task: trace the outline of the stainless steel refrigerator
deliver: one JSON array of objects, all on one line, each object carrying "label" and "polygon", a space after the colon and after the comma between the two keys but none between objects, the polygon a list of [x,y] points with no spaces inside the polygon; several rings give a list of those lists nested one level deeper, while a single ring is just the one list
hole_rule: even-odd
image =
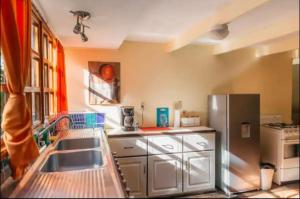
[{"label": "stainless steel refrigerator", "polygon": [[234,193],[256,190],[260,188],[260,107],[260,94],[228,94],[226,95],[209,95],[208,101],[209,126],[216,130],[216,185],[226,193],[230,195]]}]

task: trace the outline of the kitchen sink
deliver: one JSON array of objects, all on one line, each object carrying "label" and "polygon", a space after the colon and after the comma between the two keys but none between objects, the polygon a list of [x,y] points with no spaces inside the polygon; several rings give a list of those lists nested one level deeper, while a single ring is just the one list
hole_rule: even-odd
[{"label": "kitchen sink", "polygon": [[64,150],[84,149],[95,148],[100,147],[100,139],[99,137],[97,138],[92,138],[68,139],[64,139],[59,141],[55,148],[55,149],[59,151]]},{"label": "kitchen sink", "polygon": [[87,150],[83,151],[72,152],[60,153],[54,153],[50,155],[45,163],[41,169],[42,172],[60,172],[76,170],[91,169],[99,168],[104,165],[103,164],[102,152],[97,150]]}]

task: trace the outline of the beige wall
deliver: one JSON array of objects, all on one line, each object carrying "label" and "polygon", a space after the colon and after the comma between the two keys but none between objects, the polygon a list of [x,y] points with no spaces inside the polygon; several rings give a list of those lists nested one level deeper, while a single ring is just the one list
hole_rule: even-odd
[{"label": "beige wall", "polygon": [[184,110],[200,112],[204,126],[206,124],[207,102],[207,95],[214,93],[261,93],[261,114],[282,114],[286,122],[290,121],[291,115],[291,100],[292,80],[291,75],[292,53],[284,53],[257,58],[251,49],[238,51],[219,56],[212,55],[212,47],[196,45],[190,45],[172,53],[165,53],[163,44],[129,42],[125,42],[119,50],[88,49],[72,48],[65,48],[67,72],[67,82],[69,111],[98,111],[107,113],[107,122],[112,125],[119,123],[119,118],[118,105],[112,106],[88,105],[88,61],[117,61],[121,62],[121,105],[134,105],[137,117],[140,119],[140,104],[143,100],[145,104],[144,119],[144,126],[151,126],[155,125],[156,115],[156,107],[170,107],[170,125],[173,119],[173,105],[175,101],[182,100]]}]

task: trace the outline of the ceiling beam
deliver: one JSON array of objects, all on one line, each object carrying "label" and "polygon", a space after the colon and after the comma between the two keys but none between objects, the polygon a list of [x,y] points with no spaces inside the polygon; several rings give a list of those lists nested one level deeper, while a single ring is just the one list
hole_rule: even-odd
[{"label": "ceiling beam", "polygon": [[292,33],[299,31],[299,21],[297,17],[290,17],[292,18],[287,18],[284,20],[277,22],[274,23],[268,26],[251,32],[243,35],[238,38],[227,41],[220,44],[215,47],[215,49],[214,54],[217,55],[229,52],[235,50],[243,48],[257,44],[268,41],[285,36]]},{"label": "ceiling beam", "polygon": [[265,44],[256,48],[256,56],[258,57],[265,56],[278,53],[284,52],[297,49],[299,48],[299,33],[296,34],[298,35],[294,35],[286,38],[280,39],[278,41],[272,42],[268,44]]},{"label": "ceiling beam", "polygon": [[264,4],[271,0],[246,0],[248,1],[240,0],[231,0],[230,2],[223,6],[218,9],[215,14],[200,22],[196,24],[192,27],[181,34],[167,44],[166,48],[167,52],[171,52],[181,48],[185,46],[204,35],[206,33],[210,31],[215,25],[220,24],[229,23],[235,19]]}]

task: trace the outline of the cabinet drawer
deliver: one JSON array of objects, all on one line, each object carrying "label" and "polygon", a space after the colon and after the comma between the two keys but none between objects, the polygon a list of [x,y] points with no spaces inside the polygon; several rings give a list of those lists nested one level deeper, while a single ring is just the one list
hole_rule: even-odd
[{"label": "cabinet drawer", "polygon": [[188,152],[206,150],[214,150],[215,146],[215,134],[213,133],[199,133],[195,134],[183,135],[183,152]]},{"label": "cabinet drawer", "polygon": [[129,138],[109,138],[109,144],[112,152],[116,152],[117,153],[117,157],[134,156],[147,155],[147,139],[138,137],[131,137]]},{"label": "cabinet drawer", "polygon": [[178,153],[182,152],[182,136],[179,136],[176,135],[172,136],[150,136],[148,139],[148,153],[153,155],[154,154],[159,154],[174,153]]}]

